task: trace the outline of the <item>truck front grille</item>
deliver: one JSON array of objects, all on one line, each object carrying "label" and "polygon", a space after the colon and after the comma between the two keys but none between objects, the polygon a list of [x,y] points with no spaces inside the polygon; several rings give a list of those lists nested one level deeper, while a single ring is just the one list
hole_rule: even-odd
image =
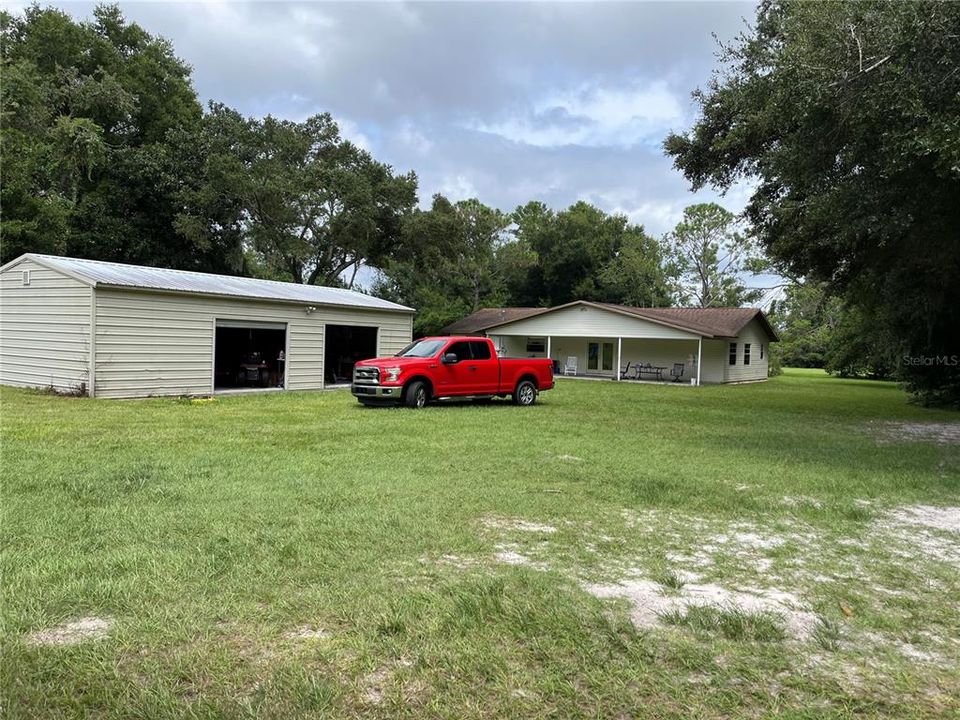
[{"label": "truck front grille", "polygon": [[379,384],[380,379],[379,368],[363,367],[355,367],[353,381],[357,384],[362,384],[375,385]]}]

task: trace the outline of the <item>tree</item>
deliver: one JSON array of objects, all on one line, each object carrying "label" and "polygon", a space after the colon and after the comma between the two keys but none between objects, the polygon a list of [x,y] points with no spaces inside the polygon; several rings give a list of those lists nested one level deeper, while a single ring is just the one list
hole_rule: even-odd
[{"label": "tree", "polygon": [[503,282],[496,272],[495,261],[498,251],[507,242],[506,231],[510,223],[510,217],[473,199],[452,203],[441,195],[435,195],[430,210],[417,210],[405,220],[403,233],[409,256],[390,261],[374,289],[374,294],[416,307],[415,330],[417,334],[432,334],[449,323],[482,307],[502,304],[505,298]]},{"label": "tree", "polygon": [[167,133],[191,130],[199,124],[203,112],[191,83],[189,67],[174,55],[169,43],[124,20],[116,6],[97,6],[90,21],[76,22],[61,11],[31,6],[18,16],[0,12],[0,59],[2,63],[0,143],[4,163],[0,221],[3,262],[28,251],[65,253],[85,257],[219,271],[227,267],[219,247],[198,247],[174,230],[182,173],[172,163]]},{"label": "tree", "polygon": [[673,279],[675,295],[682,305],[700,307],[737,307],[759,300],[761,291],[747,289],[743,283],[743,276],[763,268],[763,259],[750,239],[737,230],[734,215],[715,203],[691,205],[684,210],[683,219],[667,237],[669,248],[668,275]]},{"label": "tree", "polygon": [[274,278],[312,284],[334,285],[343,283],[352,288],[358,270],[365,265],[379,267],[402,250],[401,224],[416,202],[416,175],[395,175],[391,167],[374,160],[371,155],[340,136],[338,127],[329,114],[316,115],[298,123],[268,116],[264,119],[246,118],[222,105],[212,104],[199,137],[193,139],[193,146],[203,157],[196,183],[183,192],[184,211],[176,218],[179,230],[197,242],[231,246],[252,253],[246,264]]},{"label": "tree", "polygon": [[[759,6],[755,28],[720,50],[721,66],[706,90],[695,92],[701,115],[690,132],[668,136],[664,148],[695,188],[710,184],[724,189],[743,176],[758,181],[745,213],[771,258],[797,275],[827,282],[861,315],[863,327],[879,327],[891,343],[891,354],[904,357],[897,374],[925,401],[960,405],[960,373],[950,359],[960,356],[960,113],[960,4],[942,1],[923,3],[817,3],[767,0]],[[934,362],[912,362],[922,356]]]},{"label": "tree", "polygon": [[646,235],[642,227],[630,224],[623,215],[609,215],[585,202],[579,202],[556,214],[541,203],[530,203],[517,209],[514,214],[515,235],[530,259],[536,259],[528,265],[526,285],[517,299],[524,299],[523,303],[546,306],[560,304],[579,299],[638,305],[660,305],[669,303],[662,267],[660,247],[655,240]]}]

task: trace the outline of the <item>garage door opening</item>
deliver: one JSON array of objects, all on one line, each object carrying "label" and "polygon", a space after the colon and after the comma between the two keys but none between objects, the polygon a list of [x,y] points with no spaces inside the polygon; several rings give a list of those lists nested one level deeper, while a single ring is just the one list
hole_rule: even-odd
[{"label": "garage door opening", "polygon": [[324,357],[325,381],[327,385],[349,383],[352,379],[353,365],[358,361],[375,357],[377,353],[377,327],[335,325],[325,325],[325,348]]},{"label": "garage door opening", "polygon": [[265,323],[257,324],[218,320],[216,324],[214,390],[285,388],[286,350],[286,325],[281,323]]}]

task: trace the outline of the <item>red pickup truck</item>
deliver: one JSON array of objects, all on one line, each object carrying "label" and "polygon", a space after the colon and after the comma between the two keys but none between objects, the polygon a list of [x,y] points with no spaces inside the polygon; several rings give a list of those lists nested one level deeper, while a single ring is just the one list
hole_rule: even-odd
[{"label": "red pickup truck", "polygon": [[429,337],[416,340],[395,356],[361,361],[355,364],[351,392],[363,405],[404,405],[420,409],[433,399],[456,397],[490,398],[511,396],[516,404],[526,406],[535,403],[539,392],[551,389],[554,384],[552,359],[544,358],[499,358],[492,341],[484,337]]}]

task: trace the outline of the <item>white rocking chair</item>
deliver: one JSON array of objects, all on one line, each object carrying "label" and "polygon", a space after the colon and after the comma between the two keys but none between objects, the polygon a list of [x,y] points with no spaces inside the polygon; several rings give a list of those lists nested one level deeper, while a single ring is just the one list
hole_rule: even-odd
[{"label": "white rocking chair", "polygon": [[568,356],[564,368],[564,375],[577,375],[578,363],[578,358],[575,356]]}]

